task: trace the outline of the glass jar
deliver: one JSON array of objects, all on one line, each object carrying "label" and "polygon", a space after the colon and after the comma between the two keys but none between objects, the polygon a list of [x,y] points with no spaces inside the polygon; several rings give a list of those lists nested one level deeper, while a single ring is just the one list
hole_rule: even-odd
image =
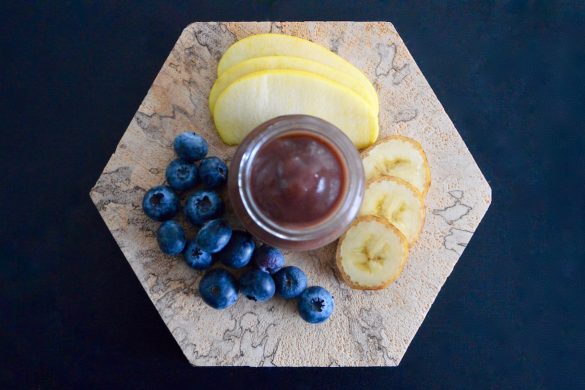
[{"label": "glass jar", "polygon": [[[321,119],[306,115],[288,115],[275,118],[260,125],[249,134],[238,147],[230,164],[230,172],[228,180],[228,192],[234,211],[248,231],[260,240],[270,245],[284,249],[301,250],[309,250],[321,247],[335,240],[347,229],[358,213],[363,199],[364,189],[364,170],[359,153],[348,137],[335,126]],[[263,147],[274,144],[270,142],[296,136],[313,138],[338,159],[342,177],[338,199],[322,219],[305,223],[281,223],[260,207],[252,191],[258,191],[252,184],[252,174],[255,162],[260,165],[259,152],[266,154]],[[302,206],[295,210],[288,209],[302,216],[306,211]],[[315,155],[306,155],[304,148],[301,152],[313,160]],[[264,193],[255,196],[266,196]]]}]

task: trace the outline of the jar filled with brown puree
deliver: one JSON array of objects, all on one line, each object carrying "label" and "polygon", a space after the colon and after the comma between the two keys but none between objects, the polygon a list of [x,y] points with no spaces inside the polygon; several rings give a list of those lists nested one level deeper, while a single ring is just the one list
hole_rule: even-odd
[{"label": "jar filled with brown puree", "polygon": [[272,119],[259,126],[245,138],[238,148],[231,162],[228,184],[229,195],[235,211],[246,229],[263,242],[283,249],[308,250],[319,248],[337,239],[348,227],[359,212],[364,192],[364,171],[358,151],[347,136],[332,124],[315,117],[304,115],[288,115]]}]

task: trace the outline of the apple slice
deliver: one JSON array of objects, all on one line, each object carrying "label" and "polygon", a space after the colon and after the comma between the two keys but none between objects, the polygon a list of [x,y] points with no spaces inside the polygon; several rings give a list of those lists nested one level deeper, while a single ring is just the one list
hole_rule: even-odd
[{"label": "apple slice", "polygon": [[218,133],[224,142],[232,145],[240,143],[246,135],[259,125],[268,120],[282,115],[302,114],[315,116],[334,124],[348,136],[357,148],[364,148],[374,142],[378,135],[378,123],[377,116],[371,107],[364,99],[348,88],[312,73],[295,70],[268,70],[249,74],[235,81],[224,90],[217,99],[214,110],[214,120]]},{"label": "apple slice", "polygon": [[299,57],[281,56],[267,56],[261,57],[253,58],[240,62],[224,71],[214,84],[209,95],[209,105],[211,112],[213,112],[217,98],[231,83],[244,76],[251,73],[265,70],[276,69],[290,69],[310,72],[326,78],[338,83],[352,90],[366,100],[377,114],[379,110],[379,104],[377,94],[371,83],[359,80],[345,73],[326,65]]},{"label": "apple slice", "polygon": [[225,71],[236,64],[251,58],[270,56],[284,56],[299,57],[318,62],[343,72],[365,83],[372,84],[365,75],[353,65],[341,57],[322,46],[305,39],[283,34],[271,34],[262,34],[252,35],[238,41],[228,48],[220,60],[218,66],[218,76],[222,76]]}]

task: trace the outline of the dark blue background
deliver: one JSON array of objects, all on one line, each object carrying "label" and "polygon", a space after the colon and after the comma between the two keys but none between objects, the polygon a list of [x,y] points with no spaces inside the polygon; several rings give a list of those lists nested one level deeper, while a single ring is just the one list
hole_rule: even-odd
[{"label": "dark blue background", "polygon": [[[332,386],[398,388],[538,388],[561,389],[584,387],[585,215],[585,7],[583,1],[477,2],[279,1],[136,2],[132,5],[117,1],[83,2],[39,2],[38,6],[1,5],[1,150],[0,231],[1,253],[0,292],[0,384],[30,388],[101,386],[126,383],[130,387],[188,386],[236,384],[303,388]],[[182,29],[194,20],[385,20],[393,22],[494,189],[492,206],[446,284],[398,368],[374,369],[207,369],[190,367],[135,277],[90,200],[88,194]]]}]

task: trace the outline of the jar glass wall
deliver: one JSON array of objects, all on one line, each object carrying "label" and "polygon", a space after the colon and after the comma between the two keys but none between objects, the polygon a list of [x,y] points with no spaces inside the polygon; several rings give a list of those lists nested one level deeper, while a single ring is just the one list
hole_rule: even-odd
[{"label": "jar glass wall", "polygon": [[[262,124],[249,134],[239,146],[231,162],[228,189],[231,202],[235,212],[249,232],[265,243],[284,249],[307,250],[319,248],[337,239],[347,228],[359,212],[364,192],[364,171],[358,151],[347,136],[332,124],[315,117],[304,115],[288,115],[275,118]],[[331,156],[335,156],[338,165],[333,164]],[[260,180],[264,187],[257,184]],[[337,196],[333,202],[333,195]]]}]

